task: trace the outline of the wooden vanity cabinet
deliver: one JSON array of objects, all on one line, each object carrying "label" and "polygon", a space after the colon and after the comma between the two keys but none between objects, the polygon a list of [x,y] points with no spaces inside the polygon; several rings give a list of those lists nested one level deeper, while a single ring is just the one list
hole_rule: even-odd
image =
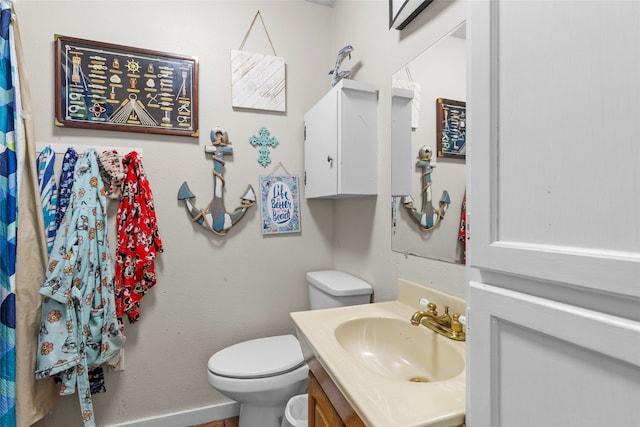
[{"label": "wooden vanity cabinet", "polygon": [[308,389],[309,402],[308,419],[308,427],[365,427],[364,423],[356,413],[324,369],[315,358],[310,365]]},{"label": "wooden vanity cabinet", "polygon": [[343,427],[345,426],[335,409],[320,385],[310,371],[309,374],[308,394],[309,398],[309,408],[308,423],[310,427]]}]

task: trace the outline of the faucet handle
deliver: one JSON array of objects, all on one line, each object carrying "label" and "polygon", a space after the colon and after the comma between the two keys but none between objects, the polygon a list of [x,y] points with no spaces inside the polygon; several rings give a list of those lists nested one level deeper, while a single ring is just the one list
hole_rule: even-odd
[{"label": "faucet handle", "polygon": [[437,308],[436,304],[430,302],[427,306],[427,311],[428,313],[433,315],[437,315]]},{"label": "faucet handle", "polygon": [[463,330],[463,325],[460,321],[460,315],[458,314],[454,314],[453,316],[453,320],[451,325],[451,329],[454,337],[460,338],[464,338],[465,334]]}]

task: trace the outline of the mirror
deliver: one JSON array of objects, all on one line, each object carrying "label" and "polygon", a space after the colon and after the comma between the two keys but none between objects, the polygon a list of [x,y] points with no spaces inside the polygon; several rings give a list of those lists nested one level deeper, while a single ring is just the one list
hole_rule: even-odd
[{"label": "mirror", "polygon": [[459,238],[462,210],[466,187],[466,169],[464,156],[440,157],[437,153],[437,98],[466,102],[466,24],[462,23],[398,71],[392,77],[392,87],[412,90],[414,97],[411,108],[411,161],[407,166],[411,171],[411,194],[414,211],[420,213],[423,207],[423,188],[424,156],[420,167],[418,156],[422,147],[426,146],[432,153],[430,165],[432,204],[435,209],[441,207],[440,200],[444,192],[448,193],[450,201],[444,217],[434,226],[428,230],[421,229],[410,210],[403,203],[404,198],[394,197],[393,205],[394,215],[392,238],[392,251],[454,263],[464,263],[464,244]]}]

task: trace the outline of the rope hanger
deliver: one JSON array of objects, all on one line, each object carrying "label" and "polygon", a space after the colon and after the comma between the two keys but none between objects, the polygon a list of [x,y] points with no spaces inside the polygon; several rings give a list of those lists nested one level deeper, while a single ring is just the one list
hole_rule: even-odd
[{"label": "rope hanger", "polygon": [[257,18],[260,17],[260,20],[265,31],[267,38],[275,56],[277,56],[275,49],[272,42],[266,26],[262,17],[262,16],[259,9],[253,18],[253,19],[249,27],[239,48],[239,50],[242,50],[255,23]]},{"label": "rope hanger", "polygon": [[271,172],[268,176],[274,176],[275,172],[279,169],[282,168],[289,177],[291,177],[292,176],[281,162],[279,162]]}]

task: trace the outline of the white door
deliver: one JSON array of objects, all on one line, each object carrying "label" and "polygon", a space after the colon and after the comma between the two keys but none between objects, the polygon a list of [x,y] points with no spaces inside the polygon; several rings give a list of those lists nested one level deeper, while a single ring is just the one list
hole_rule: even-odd
[{"label": "white door", "polygon": [[469,289],[469,356],[467,425],[473,426],[633,426],[640,425],[638,402],[640,391],[640,59],[640,1],[495,1],[470,1],[467,27],[469,52],[468,136],[469,189],[468,193],[470,278],[476,281]]}]

